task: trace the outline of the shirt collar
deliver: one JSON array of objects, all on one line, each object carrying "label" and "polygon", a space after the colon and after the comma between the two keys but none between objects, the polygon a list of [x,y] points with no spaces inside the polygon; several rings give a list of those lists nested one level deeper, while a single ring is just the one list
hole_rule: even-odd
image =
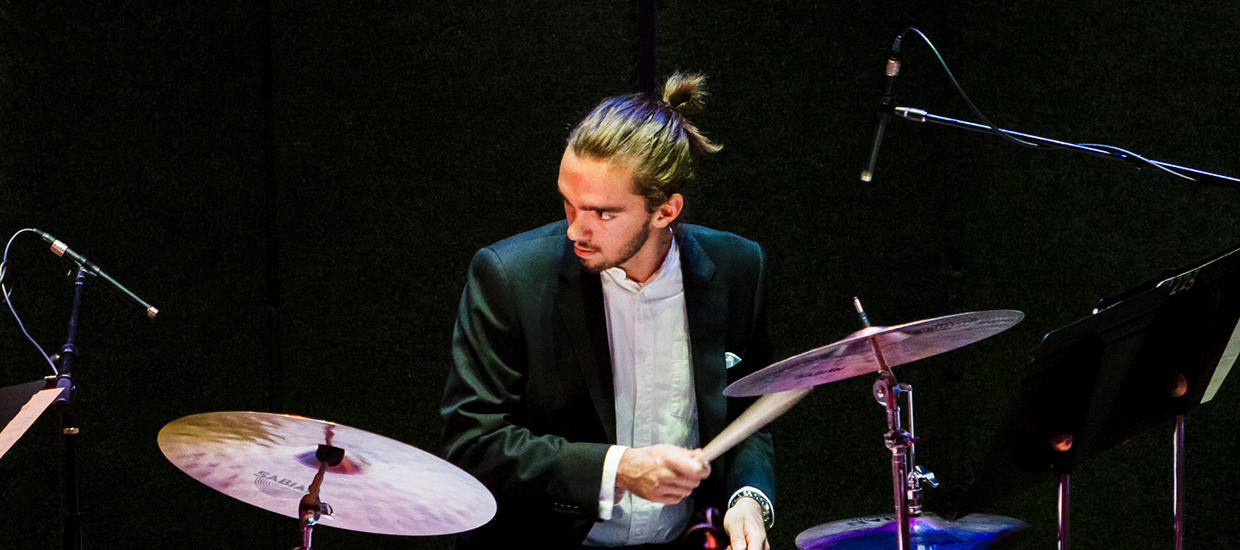
[{"label": "shirt collar", "polygon": [[[619,267],[614,267],[603,271],[602,275],[614,285],[634,293],[638,293],[648,288],[647,293],[656,292],[663,295],[662,289],[674,290],[673,294],[679,291],[680,269],[680,255],[675,236],[673,231],[671,244],[668,252],[660,266],[645,283],[638,283],[629,279],[623,269]],[[667,285],[675,285],[674,289]]]}]

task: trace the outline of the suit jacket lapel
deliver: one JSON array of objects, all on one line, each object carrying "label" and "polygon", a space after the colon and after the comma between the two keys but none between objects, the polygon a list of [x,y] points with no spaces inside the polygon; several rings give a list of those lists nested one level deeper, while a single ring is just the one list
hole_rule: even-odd
[{"label": "suit jacket lapel", "polygon": [[571,248],[571,242],[566,240],[559,271],[559,285],[555,294],[556,307],[563,323],[564,335],[563,345],[571,347],[571,354],[565,356],[565,360],[573,359],[579,369],[585,385],[610,443],[616,443],[615,395],[601,282],[598,274],[584,272]]},{"label": "suit jacket lapel", "polygon": [[[726,384],[725,348],[727,309],[727,287],[713,280],[716,266],[691,233],[680,226],[675,233],[679,244],[693,366],[695,394],[698,410],[700,443],[705,444],[726,426],[726,400],[721,397]],[[611,444],[616,442],[615,396],[601,282],[598,274],[584,272],[571,248],[571,242],[566,241],[559,272],[560,283],[555,294],[556,308],[563,323],[565,345],[570,347],[596,411]]]},{"label": "suit jacket lapel", "polygon": [[689,231],[680,225],[675,234],[679,242],[694,375],[694,381],[699,420],[699,434],[703,446],[726,426],[726,400],[721,396],[726,384],[725,348],[727,309],[727,286],[713,280],[716,266]]}]

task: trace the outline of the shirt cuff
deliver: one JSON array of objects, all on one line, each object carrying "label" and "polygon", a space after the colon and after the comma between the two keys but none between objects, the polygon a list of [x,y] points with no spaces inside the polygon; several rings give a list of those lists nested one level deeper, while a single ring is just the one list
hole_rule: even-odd
[{"label": "shirt cuff", "polygon": [[599,521],[607,521],[611,519],[616,500],[615,485],[619,463],[623,453],[629,447],[620,445],[612,445],[606,454],[602,472],[601,486],[599,496]]},{"label": "shirt cuff", "polygon": [[763,521],[766,529],[772,529],[774,522],[774,515],[773,506],[769,498],[761,490],[751,486],[745,486],[735,492],[728,501],[729,510],[740,498],[745,497],[752,498],[760,505],[763,515]]}]

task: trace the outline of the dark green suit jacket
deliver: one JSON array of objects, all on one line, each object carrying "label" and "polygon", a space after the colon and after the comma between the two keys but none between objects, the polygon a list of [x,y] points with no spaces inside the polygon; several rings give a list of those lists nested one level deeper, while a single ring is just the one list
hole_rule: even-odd
[{"label": "dark green suit jacket", "polygon": [[[605,453],[616,440],[613,380],[600,278],[582,269],[560,221],[507,239],[479,251],[472,260],[453,336],[453,363],[441,405],[445,457],[483,482],[498,499],[498,515],[485,526],[463,536],[477,547],[508,547],[520,541],[541,547],[574,546],[582,541],[597,518],[599,485]],[[760,245],[731,234],[681,223],[676,230],[682,268],[701,442],[705,445],[752,401],[727,398],[720,393],[730,382],[770,363],[772,353],[765,304],[765,257]],[[727,496],[742,486],[755,486],[774,499],[773,448],[770,434],[762,429],[712,464],[712,474],[695,492],[695,505],[724,507]],[[725,351],[743,358],[732,370],[726,368]]]}]

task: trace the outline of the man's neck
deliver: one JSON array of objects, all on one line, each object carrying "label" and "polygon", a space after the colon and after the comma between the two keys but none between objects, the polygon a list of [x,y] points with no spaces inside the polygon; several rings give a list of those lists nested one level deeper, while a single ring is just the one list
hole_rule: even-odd
[{"label": "man's neck", "polygon": [[669,227],[652,231],[650,238],[639,252],[619,267],[625,271],[627,278],[640,284],[644,284],[659,270],[668,254],[673,241],[673,236]]}]

